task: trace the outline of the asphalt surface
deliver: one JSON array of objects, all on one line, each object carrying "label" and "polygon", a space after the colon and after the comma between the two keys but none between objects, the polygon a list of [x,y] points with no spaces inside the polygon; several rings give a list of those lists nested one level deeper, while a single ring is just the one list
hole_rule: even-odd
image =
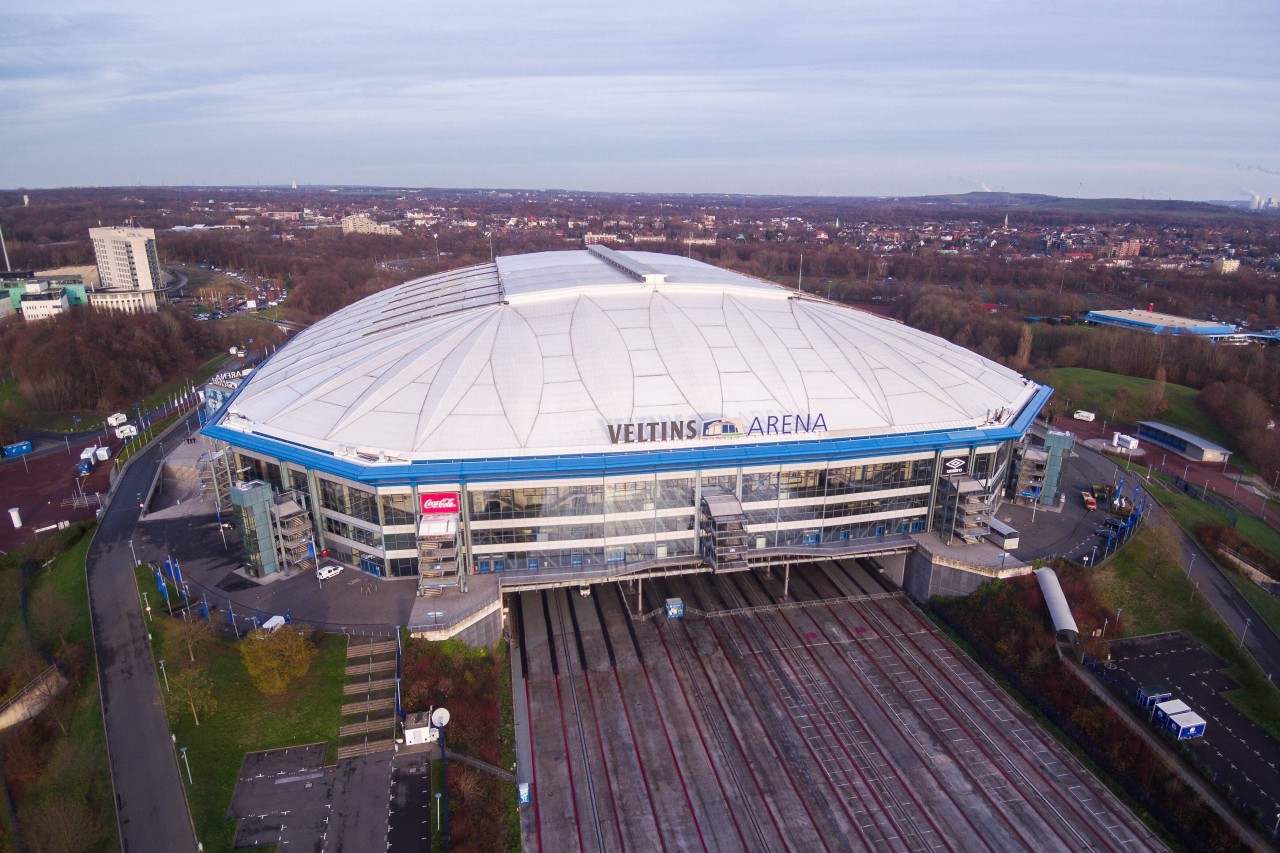
[{"label": "asphalt surface", "polygon": [[121,846],[124,851],[195,851],[197,845],[170,730],[162,705],[158,675],[154,665],[135,579],[129,541],[139,516],[139,505],[130,497],[147,490],[162,458],[158,445],[145,450],[126,471],[115,499],[104,513],[87,557],[86,567],[106,737],[116,800]]},{"label": "asphalt surface", "polygon": [[1183,700],[1208,722],[1203,736],[1187,743],[1210,768],[1219,785],[1227,782],[1241,800],[1264,815],[1280,815],[1280,744],[1224,697],[1222,693],[1238,688],[1238,684],[1223,672],[1226,662],[1181,632],[1116,641],[1111,644],[1110,676],[1130,702],[1139,687],[1159,684],[1172,692],[1172,698]]}]

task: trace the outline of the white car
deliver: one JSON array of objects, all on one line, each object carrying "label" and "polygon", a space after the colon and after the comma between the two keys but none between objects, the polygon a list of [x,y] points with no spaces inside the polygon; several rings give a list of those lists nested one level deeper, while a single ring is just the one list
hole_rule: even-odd
[{"label": "white car", "polygon": [[333,564],[321,565],[317,570],[317,576],[319,580],[323,580],[333,578],[342,572],[344,567],[340,565]]}]

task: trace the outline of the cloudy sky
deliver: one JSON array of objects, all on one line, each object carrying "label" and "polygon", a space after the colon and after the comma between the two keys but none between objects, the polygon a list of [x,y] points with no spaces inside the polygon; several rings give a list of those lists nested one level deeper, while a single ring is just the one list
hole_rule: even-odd
[{"label": "cloudy sky", "polygon": [[1250,192],[1280,196],[1280,7],[1276,0],[1098,0],[995,2],[773,2],[709,0],[675,2],[379,0],[357,3],[233,0],[204,4],[151,0],[112,3],[48,0],[0,8],[0,187],[160,184],[371,184],[396,186],[562,188],[593,190],[861,195],[947,193],[986,189],[1096,197],[1244,198]]}]

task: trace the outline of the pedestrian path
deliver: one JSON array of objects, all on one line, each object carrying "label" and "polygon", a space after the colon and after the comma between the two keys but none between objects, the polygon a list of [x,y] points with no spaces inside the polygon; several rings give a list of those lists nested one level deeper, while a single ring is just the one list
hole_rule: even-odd
[{"label": "pedestrian path", "polygon": [[395,683],[397,642],[377,637],[348,637],[346,676],[340,728],[339,759],[394,750],[395,729]]}]

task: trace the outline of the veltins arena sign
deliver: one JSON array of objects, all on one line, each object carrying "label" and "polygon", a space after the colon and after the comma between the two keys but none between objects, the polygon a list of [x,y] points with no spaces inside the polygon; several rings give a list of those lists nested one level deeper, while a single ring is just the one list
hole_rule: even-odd
[{"label": "veltins arena sign", "polygon": [[804,434],[828,431],[823,413],[758,416],[748,419],[719,418],[705,420],[691,419],[671,421],[630,422],[606,425],[612,444],[660,442],[676,440],[742,438]]}]

